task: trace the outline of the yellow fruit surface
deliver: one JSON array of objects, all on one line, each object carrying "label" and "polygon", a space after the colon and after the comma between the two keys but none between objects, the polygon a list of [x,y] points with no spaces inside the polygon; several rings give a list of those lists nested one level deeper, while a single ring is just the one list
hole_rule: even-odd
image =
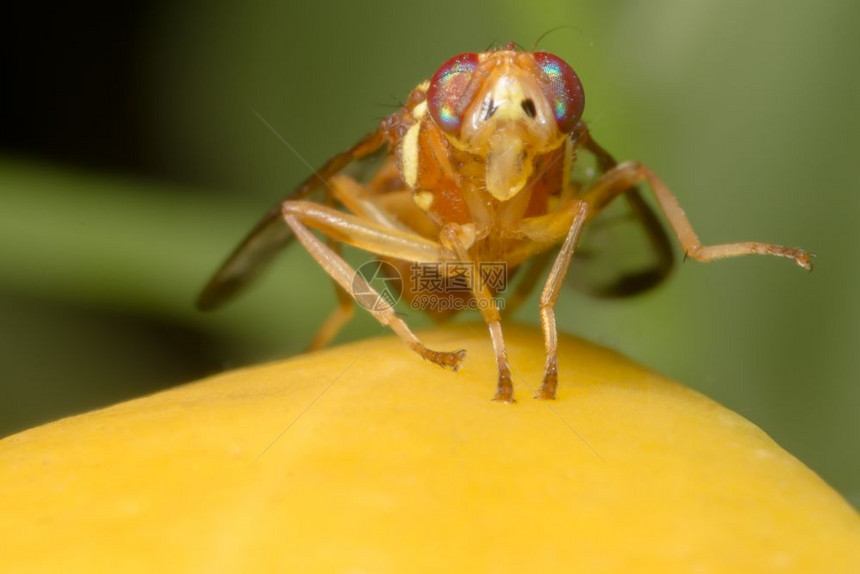
[{"label": "yellow fruit surface", "polygon": [[422,337],[437,350],[468,349],[469,355],[461,371],[451,374],[422,360],[389,334],[290,360],[232,372],[23,432],[0,441],[0,572],[401,572],[860,572],[860,517],[835,491],[750,422],[701,395],[602,348],[568,337],[561,338],[559,395],[554,403],[531,399],[541,380],[544,356],[540,331],[529,327],[505,328],[518,402],[510,406],[492,402],[496,370],[485,329],[468,325],[427,331]]}]

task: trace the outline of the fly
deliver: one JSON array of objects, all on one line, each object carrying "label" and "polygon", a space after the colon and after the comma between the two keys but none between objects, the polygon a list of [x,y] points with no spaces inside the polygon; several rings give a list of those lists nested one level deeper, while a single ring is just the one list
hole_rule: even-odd
[{"label": "fly", "polygon": [[[549,267],[541,292],[539,310],[546,349],[545,372],[538,398],[555,399],[558,382],[556,319],[554,309],[569,270],[572,285],[595,296],[618,297],[644,292],[664,280],[673,266],[672,244],[658,218],[636,186],[645,182],[687,257],[702,261],[752,254],[763,254],[789,258],[807,270],[813,268],[809,251],[753,241],[703,246],[671,191],[648,166],[634,161],[619,163],[594,140],[582,118],[585,101],[581,80],[570,66],[552,53],[523,51],[511,42],[498,50],[457,55],[443,64],[430,79],[413,88],[404,107],[381,121],[376,130],[330,160],[274,208],[251,231],[211,279],[198,298],[199,309],[216,309],[247,285],[291,241],[296,238],[335,281],[339,304],[312,341],[312,349],[323,347],[351,317],[356,300],[424,359],[457,371],[465,357],[465,350],[437,351],[425,346],[382,295],[339,255],[339,246],[346,243],[371,253],[402,278],[426,272],[448,282],[459,269],[501,263],[505,282],[519,270],[523,276],[503,305],[500,283],[482,272],[467,274],[449,304],[424,309],[440,321],[462,308],[480,309],[493,345],[498,373],[495,400],[513,403],[513,385],[501,325],[503,306],[506,314],[521,303]],[[385,156],[376,173],[365,182],[341,173],[350,163],[385,148]],[[412,306],[430,295],[439,296],[438,285],[403,281],[398,288],[403,299]],[[637,257],[629,261],[615,251],[620,244],[633,244]],[[317,190],[325,194],[322,202],[308,199]]]}]

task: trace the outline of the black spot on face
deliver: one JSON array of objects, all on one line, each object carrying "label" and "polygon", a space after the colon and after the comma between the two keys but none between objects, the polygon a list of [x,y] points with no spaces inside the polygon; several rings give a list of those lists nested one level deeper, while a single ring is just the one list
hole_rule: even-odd
[{"label": "black spot on face", "polygon": [[484,116],[484,120],[491,118],[494,114],[498,107],[491,98],[486,104]]},{"label": "black spot on face", "polygon": [[532,99],[528,98],[529,99],[524,99],[521,103],[522,108],[528,117],[534,119],[536,116],[536,108],[534,103]]}]

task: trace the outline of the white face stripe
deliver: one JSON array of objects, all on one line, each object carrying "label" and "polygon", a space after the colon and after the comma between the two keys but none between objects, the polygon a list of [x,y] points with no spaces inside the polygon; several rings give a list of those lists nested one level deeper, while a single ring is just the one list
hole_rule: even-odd
[{"label": "white face stripe", "polygon": [[410,188],[414,188],[417,183],[419,155],[418,140],[421,124],[420,120],[414,124],[409,128],[402,141],[400,151],[400,155],[402,174],[404,181]]},{"label": "white face stripe", "polygon": [[415,120],[419,121],[426,115],[427,111],[427,102],[423,101],[418,104],[414,107],[412,111],[412,115]]}]

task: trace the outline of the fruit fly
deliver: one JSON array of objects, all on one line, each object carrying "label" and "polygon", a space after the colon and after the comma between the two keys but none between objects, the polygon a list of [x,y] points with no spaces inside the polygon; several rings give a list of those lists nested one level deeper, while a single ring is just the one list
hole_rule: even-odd
[{"label": "fruit fly", "polygon": [[[595,141],[582,117],[585,102],[582,82],[570,66],[552,53],[525,51],[510,43],[484,53],[464,53],[447,60],[430,79],[416,86],[398,111],[382,119],[375,131],[329,161],[268,213],[228,258],[201,293],[197,306],[205,311],[220,306],[250,282],[282,248],[296,238],[334,280],[339,304],[315,336],[312,348],[323,347],[351,317],[358,284],[362,305],[424,359],[457,371],[465,357],[465,350],[431,350],[418,338],[391,306],[382,304],[382,296],[339,255],[342,243],[366,250],[404,275],[444,263],[503,262],[507,279],[520,269],[524,276],[509,297],[506,313],[519,304],[549,267],[540,297],[539,310],[546,351],[545,372],[538,398],[555,399],[558,380],[556,319],[554,308],[572,261],[571,280],[577,288],[599,296],[627,296],[649,289],[667,277],[673,261],[671,244],[660,222],[636,186],[645,183],[688,257],[702,261],[752,254],[766,254],[789,258],[805,269],[812,269],[808,251],[753,241],[703,246],[671,191],[648,166],[634,161],[619,163]],[[513,402],[513,384],[501,326],[500,290],[479,273],[471,275],[460,297],[480,311],[489,331],[498,371],[495,401]],[[639,235],[634,246],[643,257],[631,267],[612,260],[613,241],[631,241],[614,232],[624,228]],[[350,163],[378,151],[385,154],[375,174],[362,182],[343,173]],[[410,303],[425,295],[427,289],[404,283],[401,295]],[[450,317],[452,310],[429,309],[435,320]],[[318,190],[325,194],[322,202],[307,199]]]}]

